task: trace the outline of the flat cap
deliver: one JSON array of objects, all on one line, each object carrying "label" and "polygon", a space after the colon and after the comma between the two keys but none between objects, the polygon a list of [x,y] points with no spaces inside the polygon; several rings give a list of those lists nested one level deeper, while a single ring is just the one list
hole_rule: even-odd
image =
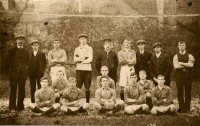
[{"label": "flat cap", "polygon": [[15,34],[15,39],[20,38],[24,38],[25,40],[25,36],[22,34],[17,34],[16,36]]},{"label": "flat cap", "polygon": [[146,42],[147,41],[141,39],[137,41],[136,44],[137,45],[141,43],[145,44]]},{"label": "flat cap", "polygon": [[89,37],[85,34],[79,34],[78,38],[79,36],[79,38],[83,37],[87,38]]},{"label": "flat cap", "polygon": [[32,40],[31,43],[32,46],[34,43],[38,43],[39,45],[39,41],[37,40]]},{"label": "flat cap", "polygon": [[153,46],[154,49],[155,47],[160,46],[161,48],[161,43],[155,43]]}]

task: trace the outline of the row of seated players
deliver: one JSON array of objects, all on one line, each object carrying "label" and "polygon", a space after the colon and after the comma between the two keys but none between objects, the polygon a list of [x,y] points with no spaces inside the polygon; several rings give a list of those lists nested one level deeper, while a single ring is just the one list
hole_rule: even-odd
[{"label": "row of seated players", "polygon": [[[97,89],[95,93],[95,100],[93,104],[95,110],[99,112],[99,113],[103,113],[107,111],[111,111],[113,113],[117,112],[121,110],[124,110],[126,114],[131,114],[148,113],[150,112],[155,115],[159,114],[170,113],[176,113],[176,107],[172,103],[172,93],[170,87],[164,85],[165,81],[165,77],[161,75],[157,76],[158,81],[158,85],[154,86],[153,82],[149,80],[146,80],[146,72],[142,70],[139,72],[139,76],[140,80],[137,82],[137,74],[132,72],[128,80],[128,84],[124,90],[124,101],[119,99],[116,97],[115,84],[111,78],[107,76],[108,72],[108,68],[104,65],[101,69],[102,76],[97,76]],[[90,104],[84,102],[84,100],[82,97],[82,93],[80,89],[76,87],[76,79],[72,77],[68,78],[68,82],[63,78],[64,74],[61,70],[57,72],[58,79],[50,87],[47,78],[41,78],[41,86],[43,87],[35,92],[35,101],[37,102],[30,105],[31,110],[39,115],[47,115],[59,109],[67,114],[75,114],[79,112],[86,112],[90,105]]]}]

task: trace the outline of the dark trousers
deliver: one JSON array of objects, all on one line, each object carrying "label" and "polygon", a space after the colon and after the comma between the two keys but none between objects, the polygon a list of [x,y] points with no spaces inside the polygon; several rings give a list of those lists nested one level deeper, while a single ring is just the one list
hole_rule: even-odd
[{"label": "dark trousers", "polygon": [[36,82],[37,84],[38,89],[42,88],[41,87],[40,83],[40,79],[41,77],[34,76],[30,76],[30,86],[31,98],[31,102],[34,103],[35,103],[35,99],[34,96],[36,89]]},{"label": "dark trousers", "polygon": [[77,86],[80,90],[82,88],[83,82],[86,90],[87,91],[89,91],[91,84],[91,71],[86,71],[76,70],[76,76]]},{"label": "dark trousers", "polygon": [[[24,105],[23,103],[25,95],[25,84],[26,80],[19,77],[20,78],[11,79],[10,82],[10,94],[9,105],[9,109],[11,110],[15,110],[15,109],[19,110],[19,111],[24,109]],[[17,87],[18,89],[18,97],[17,106],[16,103],[16,97]]]},{"label": "dark trousers", "polygon": [[117,72],[115,71],[109,71],[108,76],[114,80],[115,82],[115,86],[116,88],[117,76]]},{"label": "dark trousers", "polygon": [[176,72],[176,79],[177,93],[178,91],[177,95],[179,103],[179,109],[188,111],[189,110],[190,110],[191,94],[192,81],[191,76],[189,73],[183,72]]}]

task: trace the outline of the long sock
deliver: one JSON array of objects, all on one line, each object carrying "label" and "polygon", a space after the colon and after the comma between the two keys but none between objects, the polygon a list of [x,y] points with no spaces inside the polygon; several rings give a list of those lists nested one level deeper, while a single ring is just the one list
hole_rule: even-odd
[{"label": "long sock", "polygon": [[55,111],[57,111],[52,107],[51,106],[48,110],[43,112],[42,115],[48,115],[54,112]]},{"label": "long sock", "polygon": [[60,97],[55,99],[55,103],[59,103],[60,99]]},{"label": "long sock", "polygon": [[121,100],[124,100],[124,91],[121,91],[120,94]]},{"label": "long sock", "polygon": [[146,103],[149,107],[150,111],[153,107],[152,99],[147,97],[146,98]]},{"label": "long sock", "polygon": [[90,91],[86,91],[86,102],[89,103],[90,101]]},{"label": "long sock", "polygon": [[40,108],[36,106],[32,111],[36,113],[43,113],[44,111],[40,109]]}]

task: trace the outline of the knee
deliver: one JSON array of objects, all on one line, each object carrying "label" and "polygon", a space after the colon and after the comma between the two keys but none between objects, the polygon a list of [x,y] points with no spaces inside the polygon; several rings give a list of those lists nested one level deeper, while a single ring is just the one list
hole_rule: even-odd
[{"label": "knee", "polygon": [[54,105],[53,103],[53,108],[55,109],[59,109],[60,108],[60,104],[59,103],[55,103]]},{"label": "knee", "polygon": [[122,100],[118,100],[116,103],[116,105],[119,105],[124,107],[125,105],[124,101]]},{"label": "knee", "polygon": [[149,110],[149,106],[147,104],[143,104],[142,107],[142,108],[144,111],[148,111]]},{"label": "knee", "polygon": [[93,104],[95,109],[99,110],[103,108],[102,107],[98,102],[94,102]]},{"label": "knee", "polygon": [[153,115],[157,115],[157,110],[154,108],[151,109],[151,114]]},{"label": "knee", "polygon": [[60,109],[62,111],[67,111],[67,107],[63,106],[61,106]]},{"label": "knee", "polygon": [[36,104],[34,103],[32,103],[29,105],[30,109],[34,109],[36,106]]},{"label": "knee", "polygon": [[151,93],[147,92],[146,95],[147,98],[151,98]]},{"label": "knee", "polygon": [[60,93],[55,93],[55,98],[60,98]]},{"label": "knee", "polygon": [[175,112],[176,110],[176,109],[175,105],[170,105],[169,107],[171,112]]},{"label": "knee", "polygon": [[133,109],[130,109],[132,108],[128,106],[126,107],[125,107],[124,111],[128,114],[133,114],[134,113]]},{"label": "knee", "polygon": [[90,104],[89,103],[85,103],[84,105],[83,103],[83,109],[85,109],[85,110],[89,108],[90,106]]}]

